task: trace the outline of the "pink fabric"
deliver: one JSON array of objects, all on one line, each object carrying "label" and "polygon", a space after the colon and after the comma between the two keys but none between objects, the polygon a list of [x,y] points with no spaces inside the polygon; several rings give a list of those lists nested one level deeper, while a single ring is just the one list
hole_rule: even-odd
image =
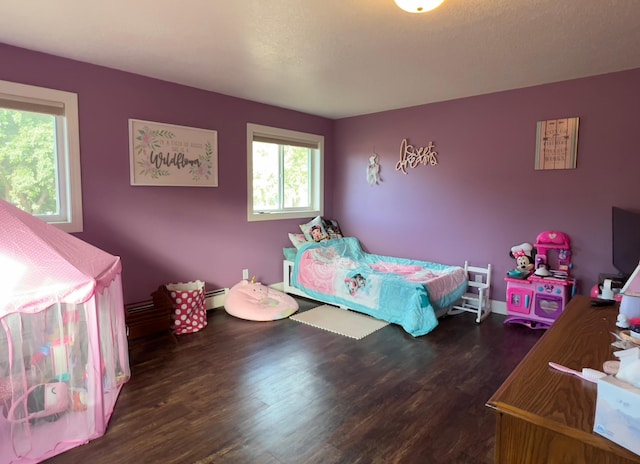
[{"label": "pink fabric", "polygon": [[14,312],[38,312],[58,302],[76,304],[86,301],[96,292],[101,293],[121,272],[120,258],[109,254],[71,235],[60,230],[0,199],[0,318]]},{"label": "pink fabric", "polygon": [[305,251],[300,258],[298,279],[300,283],[321,293],[333,294],[334,292],[337,273],[337,265],[316,259],[313,253]]},{"label": "pink fabric", "polygon": [[5,406],[12,397],[13,391],[19,389],[19,382],[9,377],[0,377],[0,411],[4,404]]},{"label": "pink fabric", "polygon": [[173,332],[176,334],[185,334],[197,332],[207,326],[207,317],[205,299],[205,286],[203,281],[194,281],[192,282],[171,284],[167,285],[170,296],[174,304],[174,312],[172,316],[173,324]]},{"label": "pink fabric", "polygon": [[259,283],[250,283],[246,280],[242,280],[231,288],[226,298],[224,307],[227,313],[233,316],[243,319],[257,321],[269,321],[281,319],[288,317],[299,309],[298,304],[293,297],[285,293]]},{"label": "pink fabric", "polygon": [[[10,363],[0,363],[0,463],[18,463],[23,464],[39,462],[104,434],[121,388],[130,376],[122,292],[120,259],[50,225],[0,200],[0,327]],[[37,386],[58,383],[57,394],[61,393],[60,386],[65,385],[67,395],[56,410],[53,403],[43,411],[24,409],[30,392],[36,392]],[[49,423],[44,417],[56,419]]]},{"label": "pink fabric", "polygon": [[[334,295],[338,290],[335,286],[341,284],[338,275],[344,275],[349,269],[353,269],[359,265],[348,258],[344,258],[332,253],[333,249],[311,249],[302,251],[299,263],[297,280],[303,285],[320,293]],[[367,265],[376,272],[399,275],[408,282],[422,283],[428,287],[430,298],[434,301],[438,301],[457,288],[465,277],[464,268],[453,270],[449,269],[438,271],[413,264],[407,264],[382,261]]]}]

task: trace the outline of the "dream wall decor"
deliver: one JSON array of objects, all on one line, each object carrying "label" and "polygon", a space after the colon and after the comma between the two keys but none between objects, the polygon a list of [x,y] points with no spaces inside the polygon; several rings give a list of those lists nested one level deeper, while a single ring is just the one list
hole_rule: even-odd
[{"label": "dream wall decor", "polygon": [[407,168],[414,168],[420,164],[427,165],[438,165],[437,155],[439,154],[435,151],[435,146],[431,140],[426,147],[417,147],[408,143],[406,138],[402,140],[400,147],[400,158],[396,165],[396,170],[400,171],[404,174],[407,174]]}]

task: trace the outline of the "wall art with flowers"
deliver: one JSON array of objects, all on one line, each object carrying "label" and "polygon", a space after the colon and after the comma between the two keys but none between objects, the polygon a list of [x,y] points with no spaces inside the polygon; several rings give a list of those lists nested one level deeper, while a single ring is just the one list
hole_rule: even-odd
[{"label": "wall art with flowers", "polygon": [[130,175],[131,185],[144,186],[177,186],[218,187],[217,131],[133,119],[129,119],[130,163]]}]

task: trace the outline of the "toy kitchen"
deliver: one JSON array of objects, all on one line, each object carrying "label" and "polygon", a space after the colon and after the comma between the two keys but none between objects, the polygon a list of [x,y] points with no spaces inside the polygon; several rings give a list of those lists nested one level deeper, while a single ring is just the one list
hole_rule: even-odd
[{"label": "toy kitchen", "polygon": [[[505,279],[507,283],[507,293],[506,297],[507,315],[504,324],[522,324],[534,329],[548,329],[564,310],[575,291],[575,280],[570,276],[571,266],[571,252],[570,239],[565,233],[556,231],[546,231],[539,234],[534,245],[525,244],[516,249],[512,248],[512,256],[517,259],[518,266],[516,270],[510,271]],[[520,256],[533,260],[530,267],[522,265],[528,261],[521,261]]]}]

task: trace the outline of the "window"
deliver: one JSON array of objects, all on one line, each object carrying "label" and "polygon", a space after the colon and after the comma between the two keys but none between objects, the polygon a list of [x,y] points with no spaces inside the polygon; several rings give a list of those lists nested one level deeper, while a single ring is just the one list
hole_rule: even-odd
[{"label": "window", "polygon": [[0,81],[0,198],[68,232],[82,232],[82,211],[78,124],[77,94],[5,81]]},{"label": "window", "polygon": [[323,214],[323,159],[324,137],[316,135],[252,124],[247,124],[248,167],[248,221],[254,221],[311,217]]}]

